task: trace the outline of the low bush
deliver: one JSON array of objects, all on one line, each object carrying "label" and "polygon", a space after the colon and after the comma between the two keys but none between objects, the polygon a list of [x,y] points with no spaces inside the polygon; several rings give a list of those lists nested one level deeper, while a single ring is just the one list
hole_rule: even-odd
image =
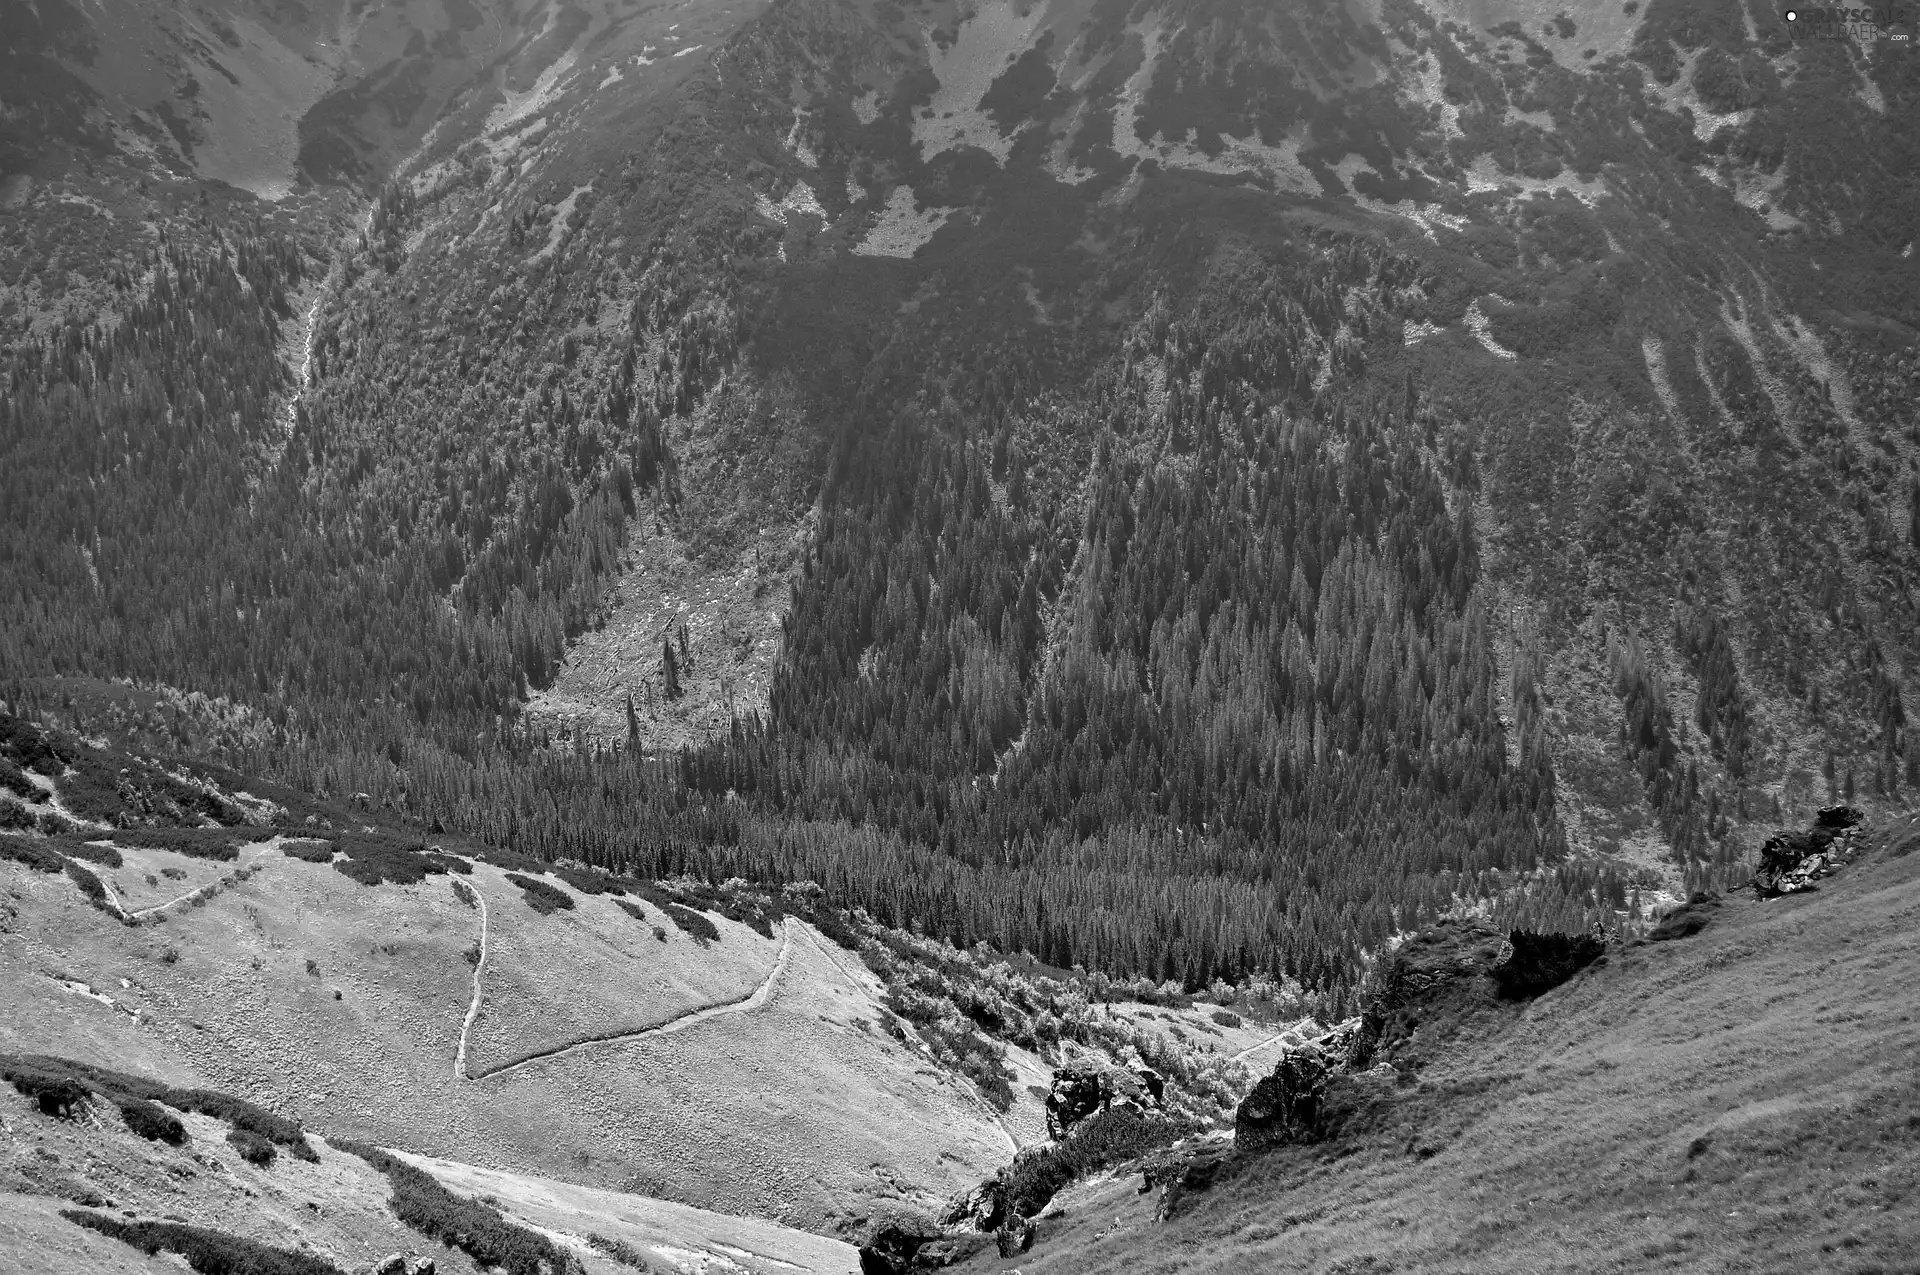
[{"label": "low bush", "polygon": [[644,922],[648,919],[644,910],[637,904],[623,898],[614,899],[616,905],[635,919]]},{"label": "low bush", "polygon": [[58,1118],[71,1118],[92,1091],[74,1077],[22,1066],[6,1065],[0,1072],[20,1093],[35,1100],[41,1113]]},{"label": "low bush", "polygon": [[685,932],[701,947],[720,940],[719,930],[704,913],[673,903],[667,903],[660,908],[675,925]]},{"label": "low bush", "polygon": [[1212,1012],[1210,1018],[1217,1025],[1229,1028],[1238,1028],[1244,1025],[1241,1017],[1231,1011],[1220,1009]]},{"label": "low bush", "polygon": [[548,882],[514,873],[507,873],[506,879],[521,889],[528,904],[539,914],[547,915],[560,910],[572,910],[575,905],[572,896]]},{"label": "low bush", "polygon": [[237,1097],[213,1090],[181,1088],[86,1063],[40,1055],[0,1055],[0,1075],[25,1092],[33,1092],[27,1086],[44,1086],[60,1080],[72,1081],[86,1091],[98,1091],[121,1105],[134,1098],[211,1116],[239,1129],[245,1129],[283,1147],[298,1158],[311,1162],[319,1160],[299,1124]]},{"label": "low bush", "polygon": [[112,845],[94,845],[77,839],[62,843],[60,849],[67,855],[109,868],[117,869],[123,867],[125,862],[119,850]]},{"label": "low bush", "polygon": [[344,833],[332,837],[333,845],[347,857],[333,864],[335,869],[364,885],[375,886],[388,881],[398,884],[416,884],[429,875],[471,872],[471,867],[462,859],[429,849],[424,842],[387,833]]},{"label": "low bush", "polygon": [[163,1251],[181,1255],[192,1269],[205,1275],[343,1275],[339,1267],[309,1254],[277,1249],[224,1233],[178,1223],[154,1221],[125,1221],[103,1214],[65,1208],[60,1215],[75,1224],[120,1241],[151,1256]]},{"label": "low bush", "polygon": [[161,1141],[178,1147],[188,1139],[186,1129],[178,1117],[152,1102],[139,1098],[124,1098],[118,1104],[129,1130],[148,1140]]},{"label": "low bush", "polygon": [[1108,1109],[1080,1122],[1065,1141],[1020,1153],[1007,1171],[1007,1198],[1010,1211],[1024,1217],[1036,1216],[1058,1191],[1078,1179],[1159,1149],[1194,1131],[1194,1126],[1182,1121],[1119,1109]]},{"label": "low bush", "polygon": [[40,793],[39,788],[28,779],[24,770],[9,757],[0,756],[0,789],[11,792],[29,800],[38,801]]},{"label": "low bush", "polygon": [[65,862],[61,856],[53,851],[44,840],[7,833],[0,833],[0,859],[22,863],[35,870],[46,873],[58,873],[63,870]]},{"label": "low bush", "polygon": [[621,1265],[643,1272],[649,1272],[653,1269],[639,1249],[624,1241],[590,1232],[587,1240],[590,1246]]},{"label": "low bush", "polygon": [[64,870],[86,897],[97,905],[105,905],[107,901],[107,894],[104,886],[97,876],[90,870],[68,860],[64,865]]},{"label": "low bush", "polygon": [[115,841],[126,847],[169,851],[201,859],[223,862],[235,860],[242,845],[265,840],[272,834],[262,829],[238,828],[193,828],[170,827],[120,829],[113,834]]},{"label": "low bush", "polygon": [[230,1129],[226,1140],[244,1160],[264,1168],[272,1166],[277,1156],[277,1149],[274,1143],[250,1129],[236,1128]]},{"label": "low bush", "polygon": [[622,886],[613,878],[602,872],[555,866],[548,870],[567,884],[584,894],[592,896],[608,893],[619,895],[624,893]]},{"label": "low bush", "polygon": [[36,827],[36,821],[33,813],[11,798],[0,799],[0,830],[15,831],[26,831]]},{"label": "low bush", "polygon": [[336,851],[335,846],[329,841],[300,840],[293,840],[283,843],[281,848],[284,855],[307,863],[320,864],[330,863]]},{"label": "low bush", "polygon": [[559,1275],[572,1269],[572,1258],[544,1235],[507,1220],[495,1207],[454,1194],[429,1174],[377,1148],[345,1140],[335,1140],[337,1148],[360,1157],[387,1176],[393,1189],[392,1210],[402,1222],[427,1236],[464,1251],[482,1267],[502,1267],[511,1275],[544,1275]]}]

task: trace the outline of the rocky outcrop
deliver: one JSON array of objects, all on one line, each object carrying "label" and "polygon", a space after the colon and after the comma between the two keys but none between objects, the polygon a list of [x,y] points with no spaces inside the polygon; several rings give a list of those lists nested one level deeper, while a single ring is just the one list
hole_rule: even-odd
[{"label": "rocky outcrop", "polygon": [[1234,1144],[1242,1150],[1258,1150],[1294,1142],[1315,1141],[1321,1136],[1320,1107],[1328,1079],[1347,1066],[1351,1034],[1336,1033],[1286,1047],[1269,1075],[1258,1082],[1236,1110]]},{"label": "rocky outcrop", "polygon": [[896,1218],[878,1224],[858,1248],[861,1275],[915,1275],[952,1266],[974,1255],[984,1247],[986,1237],[948,1234],[937,1226],[913,1218]]},{"label": "rocky outcrop", "polygon": [[1605,940],[1596,934],[1573,935],[1516,930],[1511,932],[1502,957],[1489,972],[1506,998],[1517,999],[1538,996],[1567,981],[1576,973],[1599,960],[1605,953]]},{"label": "rocky outcrop", "polygon": [[1010,1213],[1009,1190],[1003,1170],[984,1180],[976,1186],[954,1196],[938,1221],[944,1226],[963,1226],[982,1233],[998,1231],[1004,1224]]},{"label": "rocky outcrop", "polygon": [[1140,1190],[1143,1194],[1157,1189],[1163,1192],[1156,1208],[1156,1219],[1163,1221],[1173,1216],[1187,1195],[1207,1192],[1224,1177],[1234,1163],[1234,1149],[1228,1144],[1216,1141],[1203,1141],[1169,1149],[1151,1158],[1141,1166],[1142,1178]]},{"label": "rocky outcrop", "polygon": [[1092,1061],[1071,1064],[1055,1070],[1052,1085],[1046,1101],[1046,1117],[1049,1136],[1056,1142],[1066,1138],[1076,1124],[1109,1109],[1129,1110],[1142,1114],[1160,1109],[1164,1083],[1158,1074],[1145,1067],[1130,1071],[1106,1064]]},{"label": "rocky outcrop", "polygon": [[1003,1258],[1012,1257],[1030,1250],[1035,1240],[1037,1229],[1033,1221],[1017,1216],[1010,1219],[994,1233],[998,1254]]},{"label": "rocky outcrop", "polygon": [[1852,807],[1837,806],[1820,809],[1813,827],[1803,832],[1778,832],[1762,845],[1760,866],[1752,882],[1758,897],[1767,898],[1809,890],[1815,881],[1827,876],[1858,853],[1864,833],[1862,812]]}]

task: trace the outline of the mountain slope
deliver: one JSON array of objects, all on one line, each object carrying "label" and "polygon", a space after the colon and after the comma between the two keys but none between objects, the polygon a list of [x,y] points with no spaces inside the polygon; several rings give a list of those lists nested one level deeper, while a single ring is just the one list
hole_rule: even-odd
[{"label": "mountain slope", "polygon": [[1567,1271],[1808,1269],[1911,1270],[1916,1239],[1912,1197],[1920,1185],[1920,1123],[1913,1118],[1920,1022],[1915,1013],[1912,923],[1920,896],[1920,828],[1909,818],[1879,831],[1872,851],[1810,893],[1761,902],[1729,895],[1696,936],[1635,947],[1522,1008],[1467,1015],[1441,1001],[1422,1006],[1407,1084],[1385,1086],[1379,1109],[1331,1142],[1271,1150],[1209,1190],[1187,1193],[1163,1222],[1136,1174],[1079,1186],[1058,1198],[1032,1252],[961,1269],[1084,1272],[1111,1270]]}]

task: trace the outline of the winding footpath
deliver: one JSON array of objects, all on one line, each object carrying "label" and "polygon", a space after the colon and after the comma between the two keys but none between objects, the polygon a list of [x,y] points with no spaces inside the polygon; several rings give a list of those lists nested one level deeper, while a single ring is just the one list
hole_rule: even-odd
[{"label": "winding footpath", "polygon": [[480,1012],[482,1001],[482,975],[486,965],[489,939],[488,912],[484,896],[469,882],[456,879],[455,889],[463,898],[477,906],[480,914],[479,958],[474,967],[470,1005],[460,1033],[454,1070],[456,1081],[467,1078],[467,1057],[470,1034]]},{"label": "winding footpath", "polygon": [[[477,1081],[493,1078],[526,1066],[593,1045],[622,1042],[677,1032],[720,1017],[754,1012],[769,1000],[775,987],[786,970],[791,957],[796,922],[790,918],[783,921],[781,947],[773,968],[759,985],[742,997],[689,1010],[662,1022],[645,1027],[593,1034],[552,1046],[475,1073],[469,1071],[466,1062],[469,1035],[481,1004],[480,976],[485,964],[486,936],[486,913],[482,899],[482,960],[475,970],[473,999],[460,1038],[455,1069],[457,1079]],[[480,892],[472,890],[477,900]]]},{"label": "winding footpath", "polygon": [[[101,877],[101,885],[114,908],[125,922],[136,922],[204,894],[211,896],[227,885],[229,874],[210,882],[204,883],[180,895],[161,903],[137,910],[129,910],[109,881]],[[275,837],[263,845],[260,851],[245,862],[236,865],[234,872],[251,869],[280,847],[285,838]]]}]

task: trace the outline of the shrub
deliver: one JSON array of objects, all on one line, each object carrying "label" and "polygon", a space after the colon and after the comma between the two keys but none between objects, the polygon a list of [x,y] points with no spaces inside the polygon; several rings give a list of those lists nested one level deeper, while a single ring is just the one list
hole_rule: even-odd
[{"label": "shrub", "polygon": [[1059,1190],[1079,1178],[1138,1157],[1167,1145],[1193,1131],[1193,1126],[1178,1120],[1116,1108],[1102,1111],[1075,1126],[1070,1136],[1063,1142],[1020,1153],[1007,1171],[1007,1196],[1009,1209],[1022,1217],[1036,1216]]},{"label": "shrub", "polygon": [[564,891],[547,882],[515,873],[508,873],[506,879],[521,889],[528,904],[539,914],[547,915],[559,910],[572,910],[575,906],[573,898]]},{"label": "shrub", "polygon": [[185,870],[175,867],[162,867],[160,875],[170,880],[184,880],[187,874]]},{"label": "shrub", "polygon": [[423,842],[384,833],[347,833],[333,837],[333,845],[347,857],[333,864],[334,868],[363,885],[376,886],[387,881],[399,884],[417,884],[428,875],[470,871],[469,865],[455,857],[429,850]]},{"label": "shrub", "polygon": [[97,905],[105,905],[107,896],[104,885],[92,871],[68,860],[63,866],[67,874],[86,897]]},{"label": "shrub", "polygon": [[118,1104],[128,1128],[141,1137],[178,1146],[186,1141],[187,1135],[184,1125],[176,1116],[151,1102],[140,1098],[125,1098]]},{"label": "shrub", "polygon": [[235,860],[242,845],[265,840],[272,834],[260,829],[198,828],[169,827],[121,829],[112,835],[122,846],[170,851],[201,859],[223,862]]},{"label": "shrub", "polygon": [[1238,1028],[1244,1025],[1241,1017],[1231,1011],[1220,1009],[1212,1012],[1210,1018],[1215,1024],[1229,1028]]},{"label": "shrub", "polygon": [[71,1118],[92,1091],[73,1076],[51,1073],[34,1068],[9,1065],[4,1070],[5,1077],[22,1094],[35,1100],[42,1113],[59,1118]]},{"label": "shrub", "polygon": [[623,898],[614,899],[616,905],[635,919],[644,923],[647,919],[646,913],[639,905]]},{"label": "shrub", "polygon": [[78,840],[62,844],[62,850],[71,857],[82,859],[101,866],[117,869],[124,866],[124,860],[118,849],[110,845],[92,845]]},{"label": "shrub", "polygon": [[244,1160],[261,1167],[271,1167],[277,1156],[277,1149],[273,1143],[252,1130],[237,1127],[230,1130],[226,1140]]},{"label": "shrub", "polygon": [[666,903],[661,909],[681,930],[685,932],[701,947],[720,939],[719,931],[705,914],[673,903]]},{"label": "shrub", "polygon": [[464,1251],[483,1267],[503,1267],[512,1275],[542,1275],[543,1263],[549,1275],[570,1270],[572,1263],[568,1255],[545,1236],[508,1220],[496,1209],[479,1201],[455,1195],[429,1174],[375,1147],[345,1140],[335,1140],[339,1149],[358,1156],[388,1177],[394,1193],[391,1206],[398,1219],[427,1236]]},{"label": "shrub", "polygon": [[9,757],[0,756],[0,790],[8,791],[30,800],[38,800],[40,791],[26,776],[24,770]]},{"label": "shrub", "polygon": [[162,1082],[80,1062],[41,1055],[0,1055],[0,1074],[28,1093],[27,1086],[65,1079],[124,1104],[131,1098],[161,1103],[179,1110],[197,1112],[223,1121],[236,1128],[246,1129],[286,1148],[298,1158],[312,1162],[319,1160],[298,1123],[277,1115],[243,1099],[213,1090],[180,1088]]},{"label": "shrub", "polygon": [[307,863],[320,864],[330,863],[335,853],[335,847],[331,842],[307,840],[286,841],[281,848],[284,855]]},{"label": "shrub", "polygon": [[52,851],[43,840],[0,832],[0,860],[9,860],[22,863],[35,870],[46,873],[58,873],[63,870],[64,861],[60,855]]},{"label": "shrub", "polygon": [[611,877],[601,872],[556,866],[549,870],[566,883],[586,895],[594,896],[606,893],[623,894],[625,890]]},{"label": "shrub", "polygon": [[639,1249],[621,1240],[604,1236],[597,1233],[589,1233],[588,1245],[620,1264],[644,1272],[653,1270]]},{"label": "shrub", "polygon": [[10,798],[0,799],[0,830],[14,830],[25,831],[35,827],[35,816],[23,806]]},{"label": "shrub", "polygon": [[146,1221],[123,1221],[104,1214],[65,1208],[60,1215],[75,1224],[90,1229],[152,1255],[165,1251],[182,1255],[192,1269],[207,1275],[343,1275],[338,1266],[307,1254],[273,1248],[221,1232],[170,1222]]}]

